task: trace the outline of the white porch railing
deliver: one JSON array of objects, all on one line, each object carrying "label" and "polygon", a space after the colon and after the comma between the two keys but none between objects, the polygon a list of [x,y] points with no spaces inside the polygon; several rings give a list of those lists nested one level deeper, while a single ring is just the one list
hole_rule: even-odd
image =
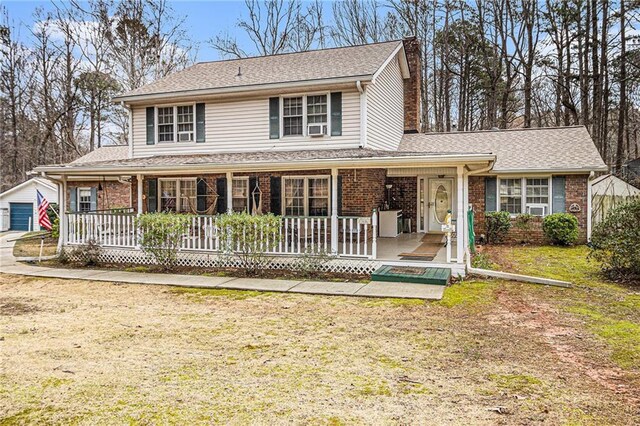
[{"label": "white porch railing", "polygon": [[[323,254],[335,254],[340,257],[348,257],[376,259],[376,245],[377,221],[374,213],[374,217],[338,217],[338,241],[332,245],[331,236],[332,219],[325,217],[282,217],[278,235],[260,236],[267,241],[276,239],[279,241],[276,248],[270,254],[278,255]],[[139,248],[139,231],[135,222],[136,216],[132,214],[93,212],[89,213],[67,213],[65,244],[74,245],[85,244],[92,240],[105,247]],[[193,217],[183,237],[181,249],[211,252],[218,252],[222,249],[216,216],[197,215]]]}]

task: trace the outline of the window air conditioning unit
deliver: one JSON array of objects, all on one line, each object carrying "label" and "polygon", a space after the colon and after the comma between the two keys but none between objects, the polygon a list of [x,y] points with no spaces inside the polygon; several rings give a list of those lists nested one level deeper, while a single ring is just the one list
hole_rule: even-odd
[{"label": "window air conditioning unit", "polygon": [[324,136],[327,132],[327,125],[323,123],[316,123],[314,124],[309,124],[308,127],[308,135],[312,137]]},{"label": "window air conditioning unit", "polygon": [[188,142],[192,140],[192,132],[178,132],[178,141],[181,142]]},{"label": "window air conditioning unit", "polygon": [[527,208],[527,213],[528,213],[535,216],[545,216],[547,212],[547,206],[545,205],[528,205]]}]

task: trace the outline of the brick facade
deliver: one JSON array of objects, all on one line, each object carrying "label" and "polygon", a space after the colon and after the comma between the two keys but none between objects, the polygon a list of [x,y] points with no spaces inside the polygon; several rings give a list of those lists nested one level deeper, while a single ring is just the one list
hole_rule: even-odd
[{"label": "brick facade", "polygon": [[[370,216],[374,208],[378,209],[384,204],[386,169],[351,169],[338,171],[342,179],[342,216]],[[234,173],[234,177],[257,177],[262,193],[263,212],[271,212],[271,177],[320,175],[331,176],[331,170],[305,170],[303,171],[269,172],[251,173]],[[216,179],[225,178],[226,174],[208,174],[197,176],[206,180],[210,188],[216,188]],[[147,212],[146,199],[149,179],[169,177],[159,175],[155,176],[146,176],[143,183],[143,211]],[[133,207],[137,210],[137,181],[134,177],[132,183]],[[212,195],[207,201],[207,205],[212,204],[214,200]],[[227,203],[225,199],[219,202]]]},{"label": "brick facade", "polygon": [[[565,180],[565,211],[569,213],[571,204],[576,204],[580,207],[580,211],[574,214],[578,220],[579,228],[579,242],[586,243],[586,236],[587,216],[588,212],[587,205],[587,195],[588,175],[566,175]],[[484,177],[472,176],[469,179],[469,203],[473,206],[475,214],[474,219],[474,229],[477,236],[486,232],[484,215],[485,209],[485,184]],[[547,243],[542,230],[542,218],[534,218],[529,230],[524,230],[517,227],[515,219],[512,219],[512,225],[507,237],[507,242],[512,243],[519,243],[526,242],[540,244]]]},{"label": "brick facade", "polygon": [[401,209],[403,212],[403,219],[411,218],[411,232],[417,232],[417,179],[414,175],[413,177],[391,177],[387,178],[387,183],[393,185],[391,189],[391,198],[392,198],[390,207],[393,209]]},{"label": "brick facade", "polygon": [[120,208],[126,208],[131,207],[131,191],[132,185],[126,182],[114,181],[67,181],[66,208],[70,210],[71,195],[71,191],[80,188],[97,188],[101,187],[103,189],[97,191],[97,210],[106,210]]},{"label": "brick facade", "polygon": [[422,69],[420,44],[416,37],[412,37],[404,40],[403,42],[409,68],[410,78],[404,80],[404,127],[405,133],[410,132],[419,132],[421,129],[421,99]]}]

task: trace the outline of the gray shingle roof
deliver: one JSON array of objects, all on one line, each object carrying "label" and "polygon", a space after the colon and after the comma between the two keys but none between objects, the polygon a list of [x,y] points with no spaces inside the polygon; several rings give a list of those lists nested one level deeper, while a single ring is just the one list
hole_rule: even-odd
[{"label": "gray shingle roof", "polygon": [[93,161],[78,162],[78,160],[63,166],[68,168],[107,167],[111,168],[124,167],[131,167],[135,168],[160,166],[164,167],[200,165],[228,165],[249,163],[253,164],[258,163],[276,163],[299,162],[318,160],[327,160],[406,157],[421,155],[440,156],[450,154],[441,152],[425,153],[417,153],[354,148],[356,149],[306,150],[290,151],[273,151],[226,153],[182,155],[164,155],[130,159],[126,157],[115,159],[97,159]]},{"label": "gray shingle roof", "polygon": [[503,172],[527,170],[573,170],[582,169],[586,171],[607,169],[587,130],[584,126],[569,127],[522,129],[495,131],[459,132],[443,133],[404,134],[398,151],[411,152],[431,152],[444,151],[458,153],[494,153],[497,158],[492,171]]},{"label": "gray shingle roof", "polygon": [[112,145],[110,146],[104,146],[96,149],[70,163],[71,164],[85,165],[85,164],[98,162],[122,160],[128,158],[129,153],[129,149],[128,145]]},{"label": "gray shingle roof", "polygon": [[[198,63],[186,69],[129,92],[117,96],[114,100],[126,97],[188,91],[215,89],[308,81],[345,77],[371,76],[382,66],[385,61],[403,41],[387,42],[356,46],[239,59]],[[241,77],[237,77],[240,68]]]}]

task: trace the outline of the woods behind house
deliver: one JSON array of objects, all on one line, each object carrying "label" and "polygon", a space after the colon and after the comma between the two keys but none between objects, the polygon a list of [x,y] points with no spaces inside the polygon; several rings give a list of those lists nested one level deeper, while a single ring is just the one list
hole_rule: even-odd
[{"label": "woods behind house", "polygon": [[[639,0],[477,0],[469,3],[463,0],[420,1],[410,0],[350,0],[329,3],[317,1],[245,0],[246,12],[233,27],[247,35],[237,39],[228,28],[213,28],[209,42],[225,59],[384,41],[416,34],[422,46],[422,102],[423,132],[461,131],[498,128],[586,125],[606,163],[618,174],[626,161],[640,156],[640,50],[638,40]],[[110,102],[113,94],[134,89],[196,62],[199,45],[191,40],[184,18],[179,16],[167,0],[93,0],[86,2],[52,2],[52,9],[33,11],[36,24],[29,28],[15,22],[4,8],[0,25],[0,147],[2,151],[0,191],[26,180],[26,172],[41,164],[67,162],[101,145],[127,142],[127,110]],[[249,39],[251,43],[244,45],[237,40]]]}]

